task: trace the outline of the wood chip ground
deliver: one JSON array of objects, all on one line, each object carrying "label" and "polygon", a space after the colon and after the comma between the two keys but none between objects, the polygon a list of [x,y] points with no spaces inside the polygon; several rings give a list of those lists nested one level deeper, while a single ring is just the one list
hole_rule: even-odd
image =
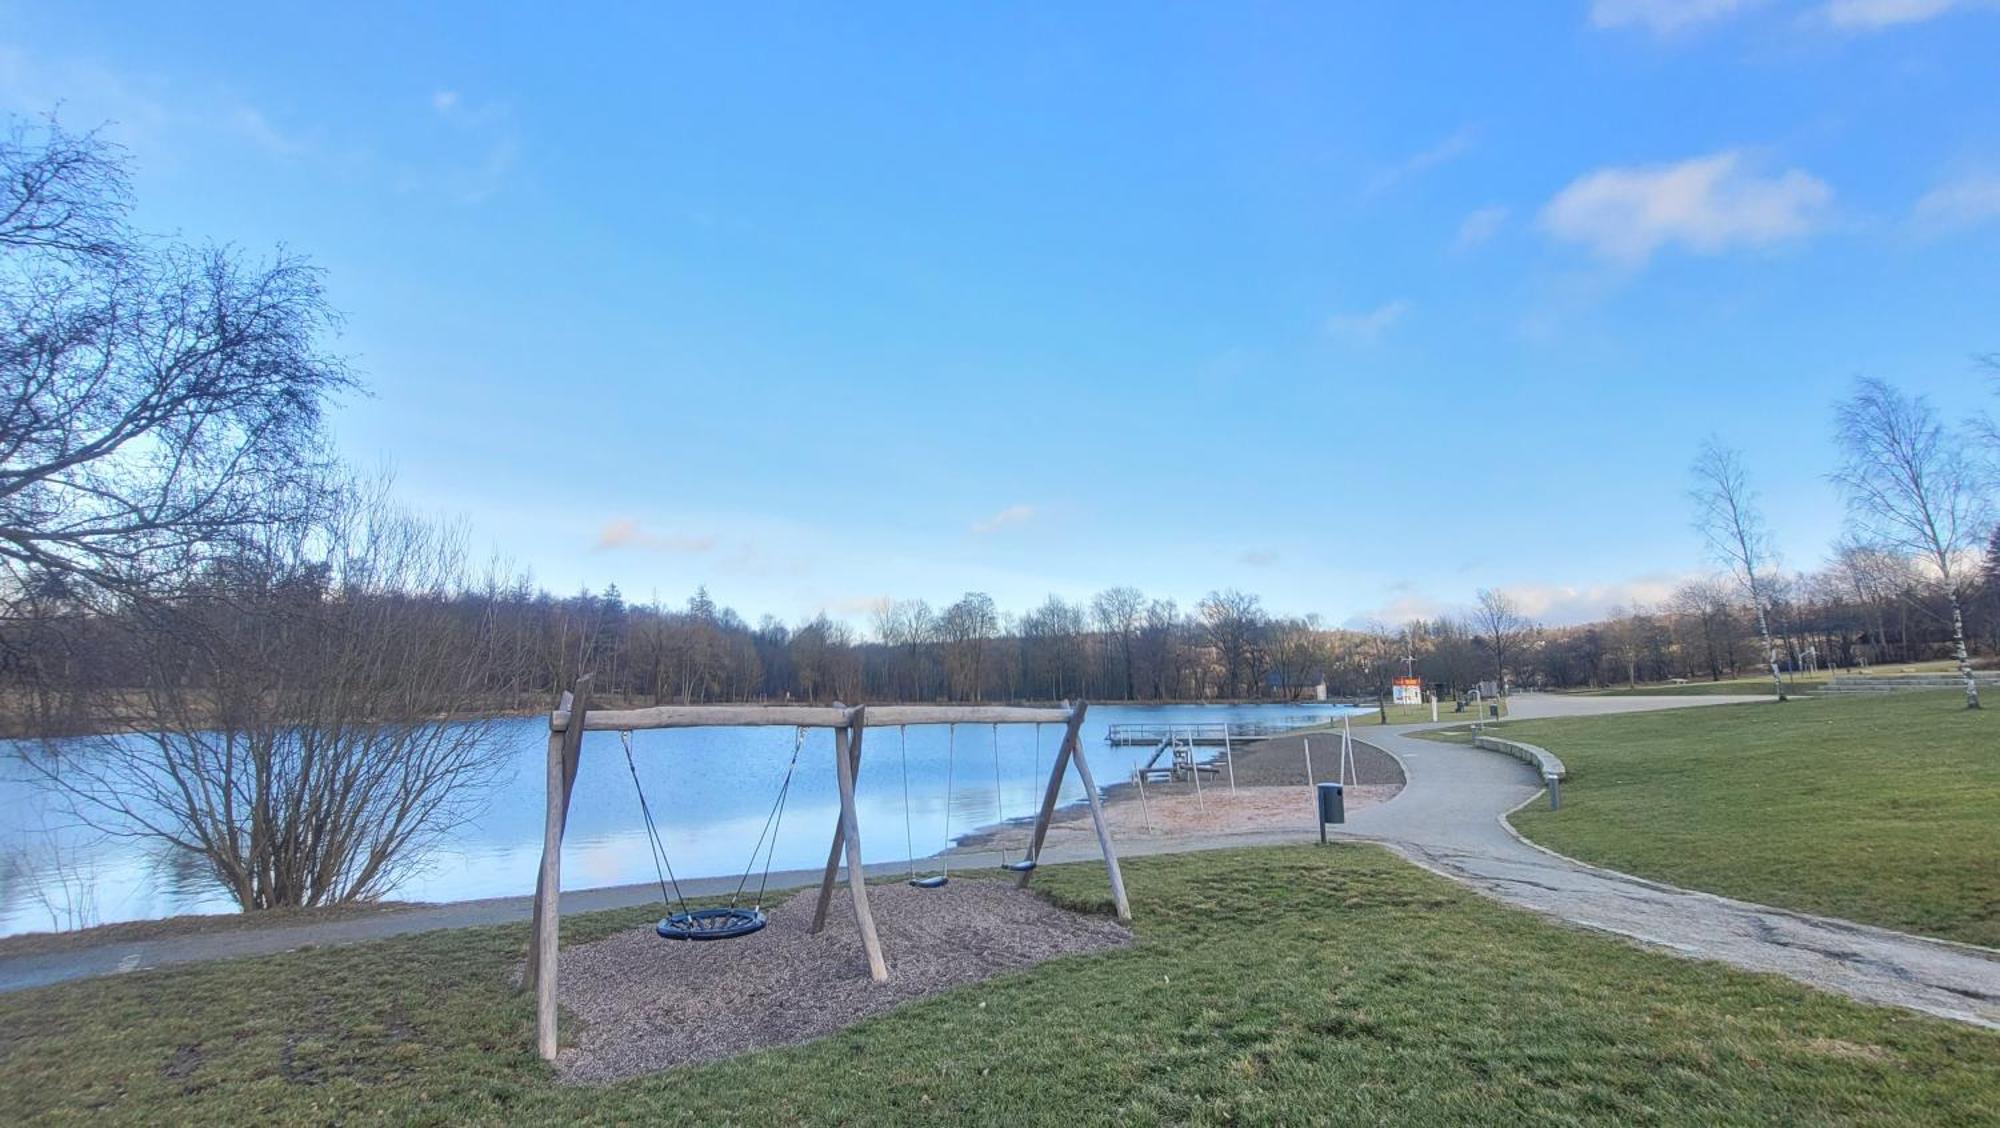
[{"label": "wood chip ground", "polygon": [[844,883],[838,890],[827,928],[817,937],[808,932],[815,897],[810,889],[766,910],[771,923],[761,932],[737,940],[694,943],[662,940],[649,926],[562,950],[558,989],[575,1044],[563,1050],[556,1067],[566,1082],[601,1083],[760,1049],[809,1041],[919,998],[1068,955],[1114,949],[1131,943],[1131,932],[1108,917],[1067,912],[1005,880],[960,878],[940,890],[920,890],[902,884],[870,886],[870,899],[890,969],[889,983],[871,982]]}]

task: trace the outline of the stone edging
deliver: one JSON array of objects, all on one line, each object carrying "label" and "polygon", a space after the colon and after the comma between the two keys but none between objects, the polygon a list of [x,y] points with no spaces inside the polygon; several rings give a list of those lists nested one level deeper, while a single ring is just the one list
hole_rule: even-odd
[{"label": "stone edging", "polygon": [[1558,757],[1544,749],[1537,746],[1490,736],[1479,735],[1474,737],[1472,742],[1476,747],[1509,755],[1537,768],[1545,780],[1561,780],[1566,778],[1566,767]]}]

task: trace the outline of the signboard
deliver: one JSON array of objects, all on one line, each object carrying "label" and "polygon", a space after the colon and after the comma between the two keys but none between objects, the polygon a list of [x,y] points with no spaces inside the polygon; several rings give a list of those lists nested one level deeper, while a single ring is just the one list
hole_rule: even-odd
[{"label": "signboard", "polygon": [[1414,677],[1397,677],[1392,681],[1392,693],[1393,703],[1401,705],[1407,704],[1418,705],[1423,703],[1422,680]]}]

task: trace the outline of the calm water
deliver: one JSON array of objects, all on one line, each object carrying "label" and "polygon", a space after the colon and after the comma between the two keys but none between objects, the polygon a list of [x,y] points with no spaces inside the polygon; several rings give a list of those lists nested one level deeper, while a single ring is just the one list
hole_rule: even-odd
[{"label": "calm water", "polygon": [[[1047,727],[1001,726],[975,726],[868,730],[857,796],[864,858],[868,863],[931,855],[977,827],[1031,816],[1062,731]],[[88,897],[92,924],[234,908],[190,877],[186,860],[156,856],[135,840],[105,837],[69,823],[60,801],[22,777],[17,765],[0,776],[0,935],[63,926],[42,901]],[[674,868],[683,877],[742,873],[794,752],[794,731],[786,728],[716,728],[634,733],[636,763]],[[494,732],[506,762],[479,815],[421,858],[391,895],[408,900],[447,901],[531,893],[537,870],[543,825],[546,721],[539,717],[505,721]],[[571,889],[655,880],[633,784],[616,732],[587,733],[565,841],[562,883]],[[838,810],[831,730],[808,730],[777,839],[773,869],[823,865]],[[1099,785],[1123,781],[1151,749],[1110,747],[1104,738],[1115,723],[1194,723],[1340,711],[1325,705],[1092,707],[1082,734]],[[1072,771],[1060,796],[1066,804],[1084,798]],[[53,878],[58,868],[80,875],[66,894]]]}]

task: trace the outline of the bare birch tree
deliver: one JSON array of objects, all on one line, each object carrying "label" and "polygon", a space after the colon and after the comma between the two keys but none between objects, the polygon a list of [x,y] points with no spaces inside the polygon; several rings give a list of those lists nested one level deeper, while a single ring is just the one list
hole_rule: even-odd
[{"label": "bare birch tree", "polygon": [[1845,458],[1833,478],[1846,495],[1850,520],[1866,538],[1919,556],[1934,572],[1949,603],[1955,657],[1965,686],[1966,708],[1980,708],[1978,686],[1970,663],[1962,608],[1966,566],[1964,558],[1976,550],[1987,529],[1988,507],[1977,467],[1960,436],[1945,428],[1924,396],[1908,396],[1880,380],[1863,379],[1836,411],[1836,437]]},{"label": "bare birch tree", "polygon": [[1771,571],[1776,567],[1767,529],[1739,453],[1712,437],[1704,442],[1692,467],[1694,484],[1690,494],[1697,508],[1696,527],[1704,536],[1711,556],[1726,568],[1752,605],[1764,651],[1765,662],[1778,701],[1786,701],[1787,695],[1780,669],[1778,650],[1769,621]]}]

